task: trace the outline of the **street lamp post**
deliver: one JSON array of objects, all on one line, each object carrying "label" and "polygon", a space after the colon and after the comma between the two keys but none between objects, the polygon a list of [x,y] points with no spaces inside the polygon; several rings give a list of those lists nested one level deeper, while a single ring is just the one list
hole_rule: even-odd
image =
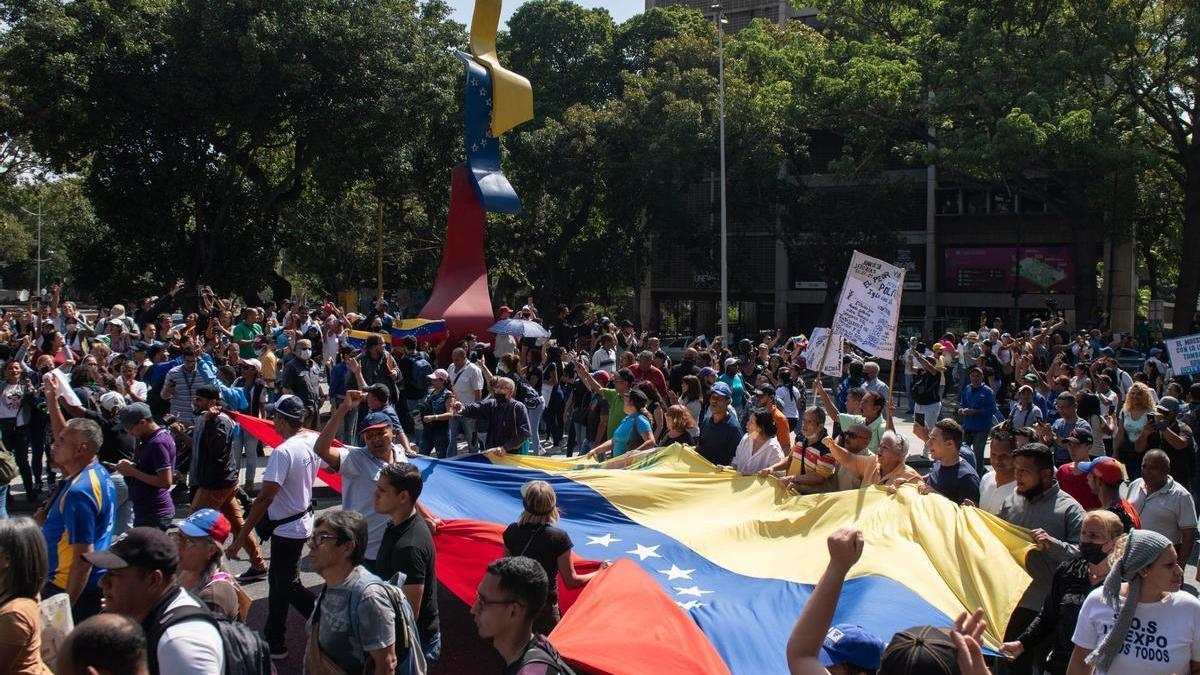
[{"label": "street lamp post", "polygon": [[711,7],[714,11],[714,20],[718,36],[719,100],[719,147],[720,179],[720,238],[721,260],[721,295],[720,306],[721,318],[720,327],[723,344],[729,344],[728,319],[729,315],[728,298],[728,269],[726,191],[725,130],[724,100],[725,90],[723,59],[723,32],[722,25],[725,21],[720,4],[715,4]]},{"label": "street lamp post", "polygon": [[41,296],[42,281],[41,276],[41,265],[43,261],[41,248],[42,244],[42,220],[44,213],[43,205],[39,201],[39,207],[37,212],[30,211],[22,206],[21,210],[30,215],[37,217],[37,244],[36,273],[36,280],[37,286],[35,290],[35,294]]}]

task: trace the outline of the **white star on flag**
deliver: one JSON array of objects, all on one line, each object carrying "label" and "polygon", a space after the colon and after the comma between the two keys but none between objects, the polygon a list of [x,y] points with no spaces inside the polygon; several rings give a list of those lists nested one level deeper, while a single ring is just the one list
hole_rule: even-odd
[{"label": "white star on flag", "polygon": [[660,573],[668,576],[668,580],[683,579],[691,580],[691,574],[696,570],[692,569],[681,569],[673,564],[669,570],[658,570]]},{"label": "white star on flag", "polygon": [[658,545],[647,547],[640,544],[636,544],[636,550],[625,551],[628,554],[637,555],[643,561],[650,557],[662,557],[657,552]]},{"label": "white star on flag", "polygon": [[605,535],[597,537],[588,535],[588,545],[598,545],[608,547],[611,543],[623,541],[621,539],[613,537],[611,534],[607,533]]},{"label": "white star on flag", "polygon": [[680,602],[676,601],[676,604],[682,608],[689,611],[705,605],[707,604],[695,600],[691,600],[686,602]]},{"label": "white star on flag", "polygon": [[685,595],[697,597],[701,597],[705,594],[710,594],[714,591],[702,590],[697,586],[687,587],[688,588],[678,587],[674,587],[678,595]]}]

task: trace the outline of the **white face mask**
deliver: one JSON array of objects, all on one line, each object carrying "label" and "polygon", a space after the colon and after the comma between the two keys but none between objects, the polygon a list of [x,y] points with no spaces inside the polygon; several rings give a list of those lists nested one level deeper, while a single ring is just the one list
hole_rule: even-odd
[{"label": "white face mask", "polygon": [[298,351],[298,356],[303,360],[307,360],[311,358],[312,354],[312,349],[303,349]]}]

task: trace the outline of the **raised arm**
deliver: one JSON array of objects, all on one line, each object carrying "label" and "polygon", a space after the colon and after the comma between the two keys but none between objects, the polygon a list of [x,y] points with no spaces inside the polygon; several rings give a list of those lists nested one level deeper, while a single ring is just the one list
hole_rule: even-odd
[{"label": "raised arm", "polygon": [[819,660],[820,651],[833,619],[846,576],[851,568],[861,557],[864,546],[864,537],[860,530],[847,526],[835,530],[827,539],[830,559],[825,571],[812,592],[793,629],[786,648],[787,661],[792,675],[824,675],[828,672]]},{"label": "raised arm", "polygon": [[332,411],[329,420],[322,429],[315,442],[313,450],[334,472],[340,469],[341,454],[332,448],[332,443],[342,423],[346,416],[355,412],[364,397],[364,393],[360,390],[348,390],[342,403]]},{"label": "raised arm", "polygon": [[835,403],[830,395],[823,385],[820,374],[814,380],[814,384],[816,391],[820,397],[824,408],[829,417],[836,421],[839,417],[839,412]]}]

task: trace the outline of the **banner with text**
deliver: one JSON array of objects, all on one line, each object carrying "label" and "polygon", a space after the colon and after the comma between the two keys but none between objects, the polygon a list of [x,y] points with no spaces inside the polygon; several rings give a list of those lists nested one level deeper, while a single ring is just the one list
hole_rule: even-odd
[{"label": "banner with text", "polygon": [[833,331],[872,356],[889,360],[894,358],[896,335],[904,273],[903,269],[856,251],[850,263],[833,322]]},{"label": "banner with text", "polygon": [[1166,343],[1171,365],[1176,375],[1190,375],[1200,373],[1200,334],[1193,334],[1177,338],[1167,339]]},{"label": "banner with text", "polygon": [[840,334],[834,333],[832,341],[829,345],[828,352],[826,352],[826,343],[829,336],[829,328],[817,327],[812,329],[812,334],[808,342],[808,346],[803,355],[807,369],[826,375],[837,377],[841,376],[844,347],[844,340]]}]

